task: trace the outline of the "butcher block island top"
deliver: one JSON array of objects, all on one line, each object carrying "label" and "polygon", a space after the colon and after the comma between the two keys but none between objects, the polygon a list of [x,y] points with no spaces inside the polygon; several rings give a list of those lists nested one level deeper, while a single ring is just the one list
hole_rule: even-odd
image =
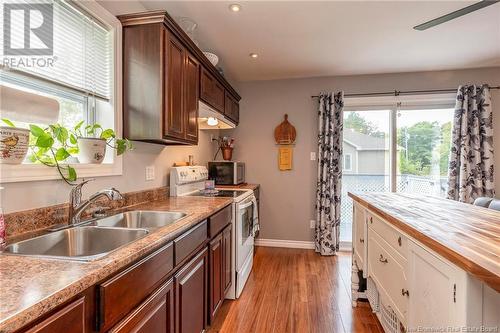
[{"label": "butcher block island top", "polygon": [[378,215],[405,233],[496,290],[500,293],[500,212],[488,209],[437,197],[398,193],[349,193],[348,195],[355,201]]}]

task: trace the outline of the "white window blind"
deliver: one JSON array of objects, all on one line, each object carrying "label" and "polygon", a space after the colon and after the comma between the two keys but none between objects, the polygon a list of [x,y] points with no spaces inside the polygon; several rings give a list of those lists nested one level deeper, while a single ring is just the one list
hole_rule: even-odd
[{"label": "white window blind", "polygon": [[[16,67],[15,69],[80,91],[84,93],[106,99],[110,98],[111,91],[112,63],[112,33],[101,23],[71,2],[61,0],[45,1],[20,0],[13,2],[25,4],[49,3],[53,4],[53,66]],[[23,44],[23,29],[11,29],[12,45]],[[33,15],[36,21],[37,16]]]}]

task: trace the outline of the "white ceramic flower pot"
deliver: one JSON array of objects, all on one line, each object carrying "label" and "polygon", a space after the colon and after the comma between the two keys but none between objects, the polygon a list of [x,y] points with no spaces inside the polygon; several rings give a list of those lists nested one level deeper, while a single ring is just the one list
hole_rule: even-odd
[{"label": "white ceramic flower pot", "polygon": [[101,164],[104,159],[106,151],[106,140],[97,138],[87,138],[80,137],[78,140],[78,146],[79,150],[78,157],[79,162],[85,164]]},{"label": "white ceramic flower pot", "polygon": [[27,129],[12,127],[0,127],[0,163],[7,164],[21,164],[26,156],[28,150],[29,136],[30,131]]}]

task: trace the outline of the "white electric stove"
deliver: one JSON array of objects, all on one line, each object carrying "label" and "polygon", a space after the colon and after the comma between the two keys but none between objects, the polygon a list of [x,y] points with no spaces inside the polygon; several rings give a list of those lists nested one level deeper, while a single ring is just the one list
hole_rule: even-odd
[{"label": "white electric stove", "polygon": [[216,191],[205,191],[205,181],[208,180],[208,171],[206,167],[202,166],[185,166],[181,167],[172,167],[170,175],[170,196],[177,196],[223,197],[233,198],[232,211],[232,263],[233,284],[225,298],[234,299],[239,297],[251,272],[253,263],[254,237],[255,233],[259,228],[257,202],[252,190],[238,190],[216,189]]}]

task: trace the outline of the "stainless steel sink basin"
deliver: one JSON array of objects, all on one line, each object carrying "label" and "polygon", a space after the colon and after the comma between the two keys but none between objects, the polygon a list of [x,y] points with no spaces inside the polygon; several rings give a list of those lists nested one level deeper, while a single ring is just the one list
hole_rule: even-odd
[{"label": "stainless steel sink basin", "polygon": [[51,233],[9,245],[5,248],[4,253],[32,256],[87,261],[98,259],[108,254],[112,251],[133,241],[144,237],[149,231],[142,229],[125,229],[103,228],[92,226],[85,226],[72,228]]},{"label": "stainless steel sink basin", "polygon": [[111,216],[95,221],[96,226],[119,228],[136,228],[153,229],[163,227],[172,224],[186,216],[188,214],[181,212],[155,211],[137,211],[130,211]]}]

